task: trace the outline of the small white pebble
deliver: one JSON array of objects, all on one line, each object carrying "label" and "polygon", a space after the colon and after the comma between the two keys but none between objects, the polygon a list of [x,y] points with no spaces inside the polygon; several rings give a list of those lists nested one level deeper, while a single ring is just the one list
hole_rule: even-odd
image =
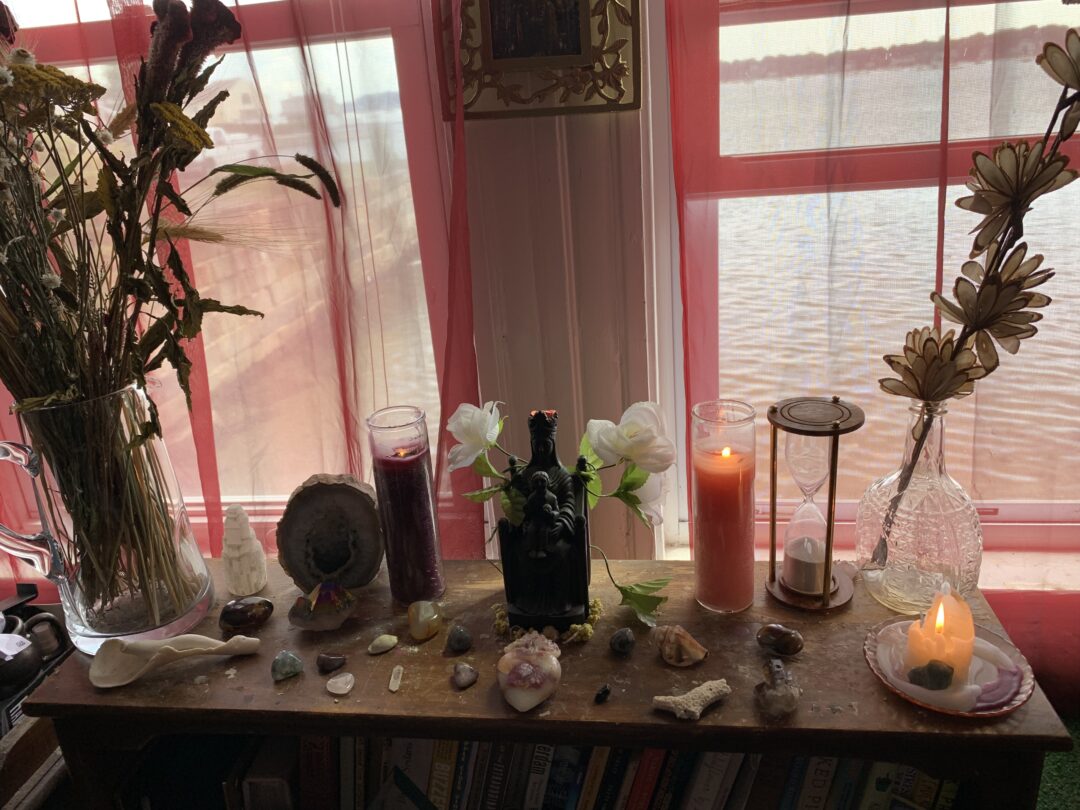
[{"label": "small white pebble", "polygon": [[202,685],[207,684],[209,680],[208,676],[204,675],[194,677],[194,683],[198,685]]},{"label": "small white pebble", "polygon": [[229,679],[235,678],[237,671],[235,667],[226,670],[224,674]]}]

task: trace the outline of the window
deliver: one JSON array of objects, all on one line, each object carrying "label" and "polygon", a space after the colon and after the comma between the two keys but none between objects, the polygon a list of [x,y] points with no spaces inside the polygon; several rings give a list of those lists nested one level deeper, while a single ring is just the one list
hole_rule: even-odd
[{"label": "window", "polygon": [[[163,431],[202,545],[209,548],[204,487],[207,464],[216,472],[222,501],[246,506],[266,543],[290,492],[312,473],[349,469],[345,437],[352,436],[363,459],[367,452],[361,431],[363,416],[392,402],[408,401],[426,409],[433,445],[441,414],[422,257],[436,265],[445,259],[444,195],[421,3],[359,3],[331,19],[321,6],[296,12],[285,2],[241,0],[239,14],[247,39],[228,49],[205,94],[207,99],[222,89],[231,93],[209,127],[215,145],[176,180],[183,190],[218,165],[272,155],[312,154],[333,168],[349,205],[338,212],[266,182],[242,187],[195,216],[225,232],[227,245],[190,241],[192,271],[202,294],[262,311],[266,318],[208,316],[201,339],[210,394],[194,424],[168,367],[154,396],[162,412]],[[7,0],[37,58],[91,78],[107,88],[100,110],[107,118],[125,104],[107,0],[39,3],[35,0]],[[212,444],[197,431],[212,417]],[[209,197],[195,188],[188,202],[200,204]]]},{"label": "window", "polygon": [[[712,113],[684,113],[689,134],[681,142],[687,172],[682,213],[693,268],[712,268],[702,285],[717,339],[701,363],[717,385],[710,395],[743,399],[758,406],[758,502],[764,529],[768,513],[768,434],[763,408],[786,395],[835,393],[865,407],[866,426],[841,442],[838,518],[849,523],[865,486],[899,465],[908,402],[879,391],[876,380],[889,374],[880,356],[898,351],[909,329],[934,321],[929,291],[951,286],[971,245],[967,232],[979,220],[952,204],[962,193],[974,149],[987,151],[1003,138],[1041,137],[1058,92],[1033,61],[1042,44],[1080,22],[1080,11],[1052,0],[1000,3],[917,3],[902,0],[865,0],[849,3],[701,3],[679,8],[671,41],[685,50],[676,60],[699,104]],[[1075,542],[1075,523],[1080,521],[1080,482],[1067,473],[1080,461],[1080,422],[1074,419],[1074,382],[1080,363],[1073,353],[1080,321],[1080,273],[1065,271],[1046,288],[1054,299],[1038,334],[967,399],[950,403],[946,455],[950,471],[979,503],[988,548],[1009,546],[1034,534],[1045,545]],[[1037,203],[1027,219],[1027,239],[1052,264],[1065,269],[1077,256],[1074,216],[1080,190],[1076,184]],[[780,497],[792,505],[797,492],[780,469]],[[840,527],[840,542],[853,538],[851,525]],[[674,125],[678,131],[680,108],[674,101]]]}]

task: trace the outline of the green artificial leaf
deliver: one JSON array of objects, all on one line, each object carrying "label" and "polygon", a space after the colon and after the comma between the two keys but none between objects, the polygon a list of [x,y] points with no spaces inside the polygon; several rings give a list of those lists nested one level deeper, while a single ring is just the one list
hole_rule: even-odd
[{"label": "green artificial leaf", "polygon": [[598,473],[591,471],[575,473],[579,476],[586,491],[586,496],[589,510],[595,509],[602,495],[602,482]]},{"label": "green artificial leaf", "polygon": [[497,485],[470,492],[464,493],[463,496],[471,501],[478,503],[482,503],[487,501],[503,490],[503,485]]},{"label": "green artificial leaf", "polygon": [[[629,493],[639,489],[645,484],[650,474],[633,463],[627,463],[616,491],[621,492]],[[636,503],[640,503],[639,499]]]},{"label": "green artificial leaf", "polygon": [[481,476],[487,478],[504,479],[503,475],[492,465],[486,453],[482,453],[474,461],[472,465],[472,469]]},{"label": "green artificial leaf", "polygon": [[650,627],[656,627],[656,610],[667,601],[668,596],[656,596],[649,593],[637,593],[632,589],[636,586],[623,586],[615,585],[622,596],[621,604],[630,606],[634,611],[640,621]]},{"label": "green artificial leaf", "polygon": [[604,465],[602,461],[592,446],[587,433],[583,435],[579,445],[579,456],[584,456],[590,468],[595,471]]},{"label": "green artificial leaf", "polygon": [[509,487],[501,488],[500,503],[504,514],[512,526],[520,526],[524,517],[524,508],[526,500],[525,496],[515,488],[511,486]]},{"label": "green artificial leaf", "polygon": [[660,590],[667,586],[671,580],[670,578],[661,578],[637,583],[626,586],[619,586],[619,590],[625,594],[627,592],[640,595],[648,595]]}]

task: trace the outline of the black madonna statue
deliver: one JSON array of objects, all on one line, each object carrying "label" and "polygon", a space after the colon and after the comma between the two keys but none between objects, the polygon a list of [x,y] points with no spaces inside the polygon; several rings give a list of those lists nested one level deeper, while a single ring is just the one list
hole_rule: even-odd
[{"label": "black madonna statue", "polygon": [[[588,588],[590,559],[586,492],[580,480],[563,467],[557,456],[555,441],[558,418],[555,410],[532,411],[529,419],[532,459],[524,468],[511,457],[511,484],[524,498],[524,518],[516,527],[503,517],[498,524],[509,625],[541,630],[549,624],[561,632],[587,619],[589,604]],[[579,466],[585,463],[583,456],[578,462]]]}]

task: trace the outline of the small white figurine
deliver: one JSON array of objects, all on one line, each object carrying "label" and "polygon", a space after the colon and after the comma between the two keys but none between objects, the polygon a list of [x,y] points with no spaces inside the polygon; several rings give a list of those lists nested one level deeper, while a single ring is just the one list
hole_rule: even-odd
[{"label": "small white figurine", "polygon": [[257,593],[265,587],[267,580],[267,572],[265,552],[250,525],[248,517],[242,506],[234,505],[228,508],[225,519],[222,558],[224,562],[226,587],[231,594],[240,597],[247,596]]}]

